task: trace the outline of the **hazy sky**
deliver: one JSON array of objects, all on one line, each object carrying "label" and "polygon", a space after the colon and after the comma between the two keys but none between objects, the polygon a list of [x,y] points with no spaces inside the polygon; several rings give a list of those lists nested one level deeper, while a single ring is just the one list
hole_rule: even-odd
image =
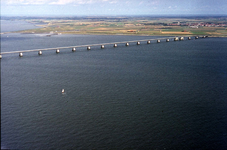
[{"label": "hazy sky", "polygon": [[52,15],[57,16],[63,16],[96,15],[166,15],[177,14],[181,15],[190,14],[202,14],[200,15],[209,14],[222,14],[227,15],[227,0],[1,0],[1,15],[25,16],[48,16]]}]

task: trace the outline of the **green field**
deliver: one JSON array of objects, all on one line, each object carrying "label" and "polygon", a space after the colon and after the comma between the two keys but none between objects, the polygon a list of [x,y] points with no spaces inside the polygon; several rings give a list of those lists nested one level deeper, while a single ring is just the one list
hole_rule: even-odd
[{"label": "green field", "polygon": [[[134,18],[105,18],[103,19],[87,17],[89,18],[75,19],[44,19],[27,19],[25,20],[34,24],[41,23],[40,27],[42,28],[20,31],[20,33],[37,33],[44,34],[42,33],[48,34],[53,33],[58,34],[56,33],[67,34],[113,34],[136,35],[160,35],[165,36],[170,35],[174,36],[183,35],[203,35],[216,36],[220,36],[227,37],[227,30],[226,26],[211,26],[213,27],[198,26],[198,28],[192,28],[189,24],[197,24],[202,22],[206,23],[210,23],[211,25],[218,24],[222,24],[227,23],[227,18],[199,18],[201,19],[193,18],[148,18],[138,18],[140,17]],[[182,23],[179,25],[173,25],[178,23]]]}]

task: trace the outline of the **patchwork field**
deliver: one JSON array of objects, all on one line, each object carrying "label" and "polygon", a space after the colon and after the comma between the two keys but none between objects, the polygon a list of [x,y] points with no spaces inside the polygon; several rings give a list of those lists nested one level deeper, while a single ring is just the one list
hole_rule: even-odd
[{"label": "patchwork field", "polygon": [[56,34],[54,35],[61,34],[113,34],[136,35],[171,35],[201,35],[216,36],[220,36],[227,37],[227,17],[217,18],[167,18],[135,17],[118,17],[114,18],[108,17],[99,18],[91,17],[87,17],[83,18],[74,18],[68,19],[64,18],[56,19],[51,18],[31,19],[25,19],[29,22],[41,27],[42,28],[22,31],[19,33],[35,33]]},{"label": "patchwork field", "polygon": [[189,35],[194,33],[188,32],[160,32],[163,34],[167,34],[180,35]]}]

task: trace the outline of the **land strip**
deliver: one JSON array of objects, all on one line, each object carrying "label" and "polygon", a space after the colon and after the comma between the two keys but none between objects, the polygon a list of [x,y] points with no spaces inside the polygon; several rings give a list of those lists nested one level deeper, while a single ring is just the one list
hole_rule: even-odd
[{"label": "land strip", "polygon": [[227,17],[188,17],[184,18],[168,17],[110,17],[87,17],[65,18],[22,18],[26,21],[35,24],[41,28],[29,30],[19,31],[19,33],[32,34],[46,34],[49,36],[53,35],[66,34],[97,34],[112,35],[116,34],[131,35],[140,35],[159,36],[198,35],[205,35],[212,36],[227,37]]}]

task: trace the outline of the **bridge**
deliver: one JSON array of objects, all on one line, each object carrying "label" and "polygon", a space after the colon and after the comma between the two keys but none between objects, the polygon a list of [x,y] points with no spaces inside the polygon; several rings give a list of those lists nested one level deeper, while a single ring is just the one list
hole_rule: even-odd
[{"label": "bridge", "polygon": [[[189,40],[190,40],[193,38],[189,36],[189,37],[168,37],[156,39],[152,39],[136,40],[132,41],[114,42],[109,43],[93,44],[86,45],[70,46],[63,47],[47,48],[38,49],[26,50],[16,51],[4,52],[0,53],[0,59],[2,59],[2,55],[18,53],[21,58],[23,55],[23,53],[32,52],[38,52],[38,55],[42,55],[42,51],[56,50],[56,53],[60,53],[60,49],[65,49],[72,48],[72,51],[76,51],[76,48],[83,47],[87,47],[87,50],[91,50],[91,47],[94,46],[98,46],[100,45],[102,49],[106,46],[104,45],[113,45],[113,47],[117,47],[117,44],[120,44],[125,43],[125,46],[129,46],[129,43],[135,43],[135,41],[137,45],[140,45],[140,42],[142,42],[146,41],[148,45],[149,43],[150,45],[151,41],[157,41],[158,44],[159,42],[160,44],[161,40],[166,40],[166,42],[169,42],[170,40],[177,41],[181,41],[185,39],[186,38]],[[201,38],[206,38],[209,36],[195,36],[194,38],[196,39]]]}]

